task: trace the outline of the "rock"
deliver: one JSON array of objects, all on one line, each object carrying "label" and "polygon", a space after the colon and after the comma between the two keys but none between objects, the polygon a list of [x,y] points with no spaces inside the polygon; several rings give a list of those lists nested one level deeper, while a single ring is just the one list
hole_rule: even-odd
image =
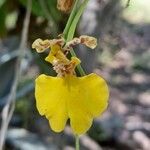
[{"label": "rock", "polygon": [[6,147],[11,147],[11,149],[24,150],[60,150],[53,144],[47,144],[43,142],[41,138],[37,135],[30,132],[24,129],[9,129],[7,135],[6,143]]},{"label": "rock", "polygon": [[135,131],[133,134],[133,138],[136,143],[140,145],[139,146],[143,149],[141,150],[149,150],[150,148],[150,138],[146,136],[143,132],[139,131]]},{"label": "rock", "polygon": [[83,137],[82,135],[80,139],[82,140],[80,140],[83,146],[89,150],[102,150],[102,147],[101,149],[100,145],[97,144],[93,139],[86,135],[83,135]]},{"label": "rock", "polygon": [[66,146],[63,150],[74,150],[76,149],[70,146]]},{"label": "rock", "polygon": [[145,106],[150,106],[150,91],[145,91],[147,92],[144,92],[140,94],[138,99],[139,99],[140,104],[144,105]]}]

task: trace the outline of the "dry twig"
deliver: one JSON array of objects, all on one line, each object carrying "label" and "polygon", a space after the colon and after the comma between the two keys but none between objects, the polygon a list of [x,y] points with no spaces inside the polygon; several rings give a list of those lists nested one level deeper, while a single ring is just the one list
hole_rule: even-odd
[{"label": "dry twig", "polygon": [[15,76],[11,90],[8,96],[7,103],[4,107],[2,111],[2,119],[0,139],[0,150],[3,150],[4,145],[6,137],[8,126],[13,114],[15,108],[15,104],[16,94],[18,84],[21,74],[21,68],[22,58],[23,58],[25,54],[25,50],[28,37],[28,31],[30,19],[31,10],[32,6],[32,0],[28,0],[27,10],[26,15],[24,21],[22,33],[20,47],[19,45],[20,52],[18,56],[17,62],[16,63],[15,72]]}]

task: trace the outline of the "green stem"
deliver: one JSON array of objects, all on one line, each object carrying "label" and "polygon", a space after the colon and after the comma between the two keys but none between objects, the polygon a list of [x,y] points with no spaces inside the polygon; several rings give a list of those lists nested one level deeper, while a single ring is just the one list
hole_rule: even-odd
[{"label": "green stem", "polygon": [[[69,18],[63,33],[64,38],[66,41],[66,42],[72,39],[73,37],[76,25],[75,25],[74,27],[72,24],[74,21],[75,23],[76,24],[78,23],[76,22],[83,12],[83,11],[86,7],[87,4],[89,0],[84,0],[84,1],[80,7],[79,9],[81,9],[81,11],[77,16],[77,12],[79,1],[80,0],[76,0],[72,11]],[[77,69],[82,77],[83,75],[84,77],[85,73],[83,69],[80,64],[78,66],[77,64]],[[76,57],[76,55],[73,49],[72,48],[70,52],[71,54],[71,55]],[[72,31],[71,28],[74,28]]]},{"label": "green stem", "polygon": [[[77,68],[81,76],[87,75],[86,74],[81,65],[79,65],[81,64],[77,65]],[[72,56],[77,57],[73,49],[71,49],[70,52]]]},{"label": "green stem", "polygon": [[80,136],[76,135],[76,149],[74,150],[80,150],[79,141],[79,137]]},{"label": "green stem", "polygon": [[[84,0],[84,1],[80,7],[79,9],[81,10],[77,15],[77,11],[79,2],[79,0],[76,0],[72,11],[69,18],[63,33],[64,38],[66,41],[67,42],[72,39],[74,34],[77,23],[77,22],[79,19],[81,15],[86,7],[87,4],[89,0]],[[83,69],[80,64],[76,66],[78,67],[77,68],[81,76],[82,76],[86,75]],[[76,140],[76,145],[75,143],[76,150],[80,150],[79,141],[79,137],[77,134],[75,138]],[[76,57],[76,55],[73,49],[71,49],[70,52],[72,56]],[[73,28],[73,30],[70,29]]]},{"label": "green stem", "polygon": [[65,28],[63,34],[65,39],[67,39],[67,36],[71,25],[74,18],[76,14],[77,7],[79,2],[79,0],[75,0],[75,3],[71,13],[68,20]]},{"label": "green stem", "polygon": [[68,42],[73,39],[77,25],[81,16],[83,13],[89,1],[90,0],[84,0],[80,7],[79,6],[78,11],[74,17],[74,19],[73,19],[68,32],[67,35],[66,43],[67,42]]}]

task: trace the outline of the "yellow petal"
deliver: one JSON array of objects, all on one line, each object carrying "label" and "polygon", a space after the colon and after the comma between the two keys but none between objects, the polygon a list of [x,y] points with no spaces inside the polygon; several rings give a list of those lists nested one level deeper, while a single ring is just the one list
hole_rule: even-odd
[{"label": "yellow petal", "polygon": [[71,127],[72,127],[74,133],[77,134],[82,134],[86,132],[90,127],[92,123],[93,118],[101,114],[106,108],[108,103],[107,104],[108,96],[108,88],[106,82],[99,76],[95,74],[90,74],[90,75],[82,77],[78,77],[69,75],[63,78],[59,77],[51,77],[44,75],[39,76],[36,80],[36,84],[35,93],[37,103],[37,107],[41,115],[45,115],[49,120],[51,127],[54,131],[58,132],[63,130],[65,125],[68,118],[70,118]]},{"label": "yellow petal", "polygon": [[93,118],[98,116],[99,115],[107,108],[108,102],[107,103],[109,93],[108,90],[108,88],[106,82],[99,76],[95,74],[90,74],[90,75],[79,78],[75,78],[70,80],[70,93],[71,93],[69,102],[68,103],[68,113],[74,133],[78,134],[82,134],[86,132],[90,127],[92,123]]},{"label": "yellow petal", "polygon": [[65,98],[66,89],[64,85],[64,80],[60,78],[52,77],[44,75],[40,75],[36,80],[35,91],[36,102],[37,108],[39,112],[41,115],[45,115],[49,121],[51,127],[55,132],[59,132],[63,130],[65,126],[67,119],[68,119],[67,110]]},{"label": "yellow petal", "polygon": [[52,65],[53,63],[53,61],[57,60],[61,61],[65,63],[68,63],[69,61],[63,53],[60,46],[56,44],[51,46],[51,50],[49,54],[45,59],[46,61],[51,63]]}]

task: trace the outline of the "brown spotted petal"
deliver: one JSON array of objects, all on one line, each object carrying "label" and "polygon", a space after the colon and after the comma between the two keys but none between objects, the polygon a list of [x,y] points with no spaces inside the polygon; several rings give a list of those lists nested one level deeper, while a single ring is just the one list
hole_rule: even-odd
[{"label": "brown spotted petal", "polygon": [[44,52],[45,50],[51,46],[51,44],[50,40],[43,40],[39,38],[40,39],[37,39],[33,42],[32,47],[34,50],[35,48],[37,52],[40,53]]},{"label": "brown spotted petal", "polygon": [[95,49],[97,45],[97,39],[93,37],[85,35],[81,35],[83,36],[80,36],[81,44],[83,44],[92,49]]},{"label": "brown spotted petal", "polygon": [[67,42],[64,48],[65,50],[69,50],[74,46],[80,44],[81,42],[80,38],[73,38],[71,41]]},{"label": "brown spotted petal", "polygon": [[65,50],[69,50],[74,46],[79,44],[83,44],[92,49],[96,48],[97,44],[97,39],[93,37],[85,35],[83,35],[78,38],[73,38],[71,41],[67,42],[66,46],[64,48]]},{"label": "brown spotted petal", "polygon": [[45,50],[53,46],[54,45],[58,45],[62,47],[63,46],[65,42],[64,43],[64,39],[59,39],[47,40],[49,39],[43,40],[39,38],[40,39],[37,39],[33,42],[32,47],[34,50],[35,48],[37,52],[40,53],[44,52]]},{"label": "brown spotted petal", "polygon": [[57,8],[62,11],[65,12],[69,12],[71,9],[73,5],[74,1],[75,0],[57,0]]}]

